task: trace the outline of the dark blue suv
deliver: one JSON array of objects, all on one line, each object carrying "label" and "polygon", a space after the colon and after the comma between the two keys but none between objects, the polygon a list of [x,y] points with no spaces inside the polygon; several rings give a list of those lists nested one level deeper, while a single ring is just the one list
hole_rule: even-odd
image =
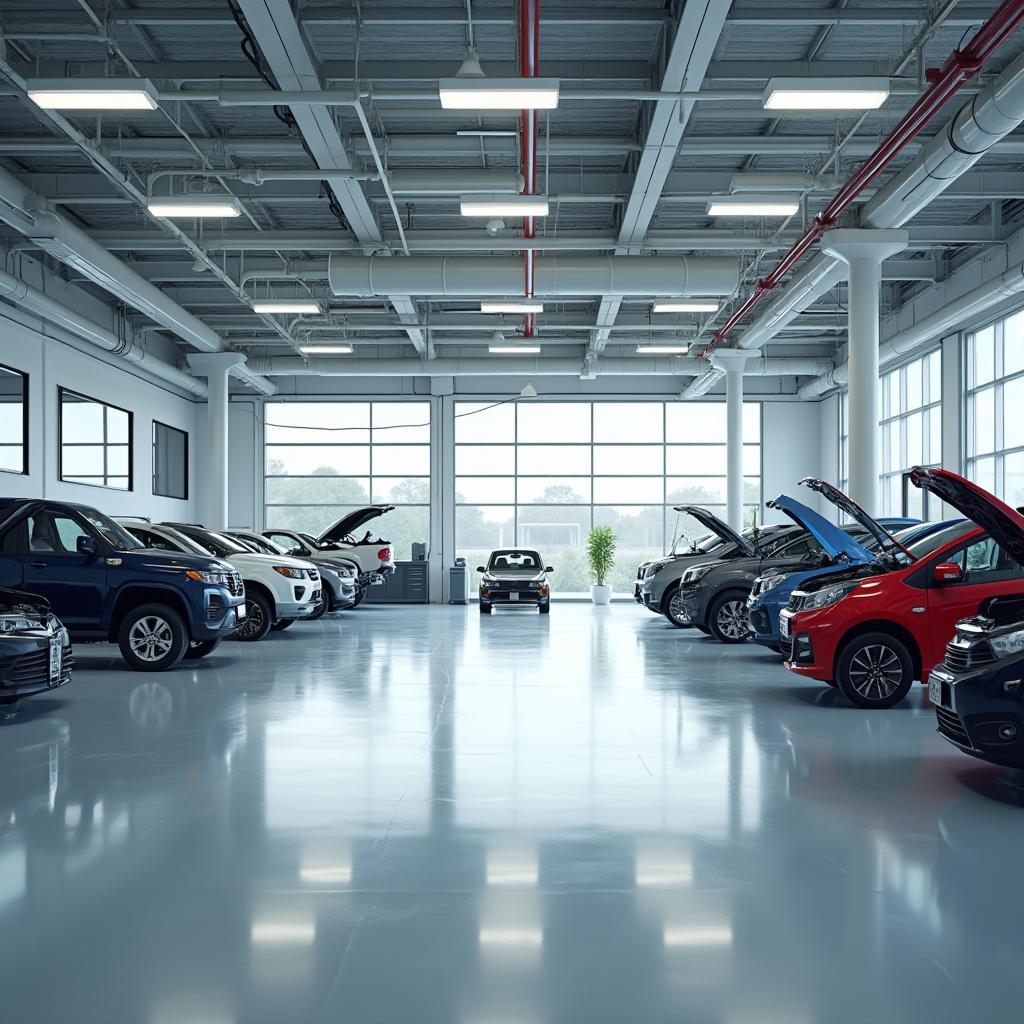
[{"label": "dark blue suv", "polygon": [[227,564],[212,557],[182,555],[147,549],[120,525],[94,509],[82,505],[38,499],[0,498],[0,585],[43,596],[76,642],[116,642],[129,665],[138,670],[159,671],[171,668],[183,658],[199,658],[208,654],[245,618],[244,587],[238,574]]}]

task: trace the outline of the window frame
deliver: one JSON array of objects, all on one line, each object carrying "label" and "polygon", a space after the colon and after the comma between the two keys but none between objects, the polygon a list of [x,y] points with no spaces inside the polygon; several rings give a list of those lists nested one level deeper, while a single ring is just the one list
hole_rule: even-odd
[{"label": "window frame", "polygon": [[[152,419],[152,463],[151,467],[152,481],[151,489],[154,496],[166,497],[177,500],[189,500],[190,490],[190,435],[188,431],[178,428],[159,420]],[[172,494],[157,490],[157,427],[179,434],[184,437],[183,494]]]},{"label": "window frame", "polygon": [[28,476],[30,472],[29,460],[30,430],[30,373],[0,362],[0,370],[21,376],[23,397],[22,408],[22,466],[21,470],[8,469],[0,466],[0,472],[12,475]]},{"label": "window frame", "polygon": [[[57,417],[58,421],[58,481],[72,485],[93,487],[125,493],[134,491],[134,415],[132,411],[63,386],[58,385]],[[104,483],[88,483],[73,479],[65,479],[64,470],[63,403],[66,394],[100,406],[105,410],[109,408],[125,414],[128,418],[127,442],[128,454],[127,488],[114,487],[105,481],[112,475],[107,472],[107,449],[110,445],[107,439],[107,419],[104,411],[104,436],[101,444],[104,451]],[[80,443],[69,443],[69,446],[88,446]]]}]

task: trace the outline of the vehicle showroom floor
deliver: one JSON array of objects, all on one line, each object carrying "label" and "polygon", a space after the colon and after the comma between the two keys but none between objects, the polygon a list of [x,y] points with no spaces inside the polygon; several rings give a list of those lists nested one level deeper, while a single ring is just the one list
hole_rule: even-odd
[{"label": "vehicle showroom floor", "polygon": [[10,1024],[269,1024],[351,1021],[355,1024],[762,1024],[1020,1021],[1023,890],[1016,878],[1024,837],[1024,809],[1002,771],[977,764],[941,741],[919,690],[908,705],[875,714],[837,706],[832,693],[796,681],[770,654],[752,646],[724,648],[626,603],[603,609],[565,603],[545,618],[523,608],[481,619],[475,608],[371,606],[251,645],[227,644],[205,662],[156,677],[128,671],[110,647],[80,647],[73,684],[0,724],[0,1017]]}]

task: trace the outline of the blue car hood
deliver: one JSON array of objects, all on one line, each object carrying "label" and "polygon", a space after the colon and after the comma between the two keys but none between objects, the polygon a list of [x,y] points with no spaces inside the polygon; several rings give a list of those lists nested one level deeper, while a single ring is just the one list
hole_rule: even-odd
[{"label": "blue car hood", "polygon": [[848,533],[805,505],[786,495],[782,495],[767,503],[769,507],[777,509],[785,513],[814,536],[829,555],[835,558],[842,557],[852,562],[863,563],[875,561],[876,556],[858,542]]}]

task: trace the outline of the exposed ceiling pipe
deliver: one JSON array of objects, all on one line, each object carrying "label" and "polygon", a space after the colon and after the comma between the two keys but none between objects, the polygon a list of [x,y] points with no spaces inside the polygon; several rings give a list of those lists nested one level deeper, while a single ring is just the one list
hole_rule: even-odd
[{"label": "exposed ceiling pipe", "polygon": [[150,375],[200,397],[206,397],[207,391],[205,384],[187,372],[149,353],[69,307],[11,274],[0,270],[0,297],[10,303],[16,305],[80,338],[137,366]]},{"label": "exposed ceiling pipe", "polygon": [[[317,358],[282,357],[251,357],[250,366],[256,372],[273,376],[449,376],[459,375],[502,376],[527,372],[534,375],[579,376],[579,358],[511,356],[504,359],[478,357],[419,359]],[[602,376],[694,375],[705,365],[702,360],[683,357],[650,358],[644,357],[604,358],[599,362]],[[754,376],[802,376],[821,373],[832,366],[831,359],[797,358],[768,358],[752,363],[747,372]]]},{"label": "exposed ceiling pipe", "polygon": [[[518,0],[518,25],[519,71],[522,78],[534,78],[538,76],[540,26],[539,0]],[[524,182],[524,195],[537,195],[537,135],[538,117],[536,109],[525,109],[520,112],[519,132],[521,163]],[[535,297],[535,253],[531,248],[523,252],[524,266],[524,294],[527,299]],[[530,215],[523,220],[523,237],[532,240],[536,237],[535,218]],[[535,314],[524,315],[524,337],[533,337],[535,326]]]},{"label": "exposed ceiling pipe", "polygon": [[893,159],[913,141],[922,128],[932,121],[947,102],[971,78],[978,73],[992,54],[1024,21],[1024,0],[1005,0],[974,35],[965,49],[953,51],[941,69],[928,72],[930,84],[906,114],[811,223],[800,238],[766,277],[757,282],[753,291],[716,334],[707,351],[724,342],[730,333],[765,296],[780,283],[785,276],[838,220],[865,188],[886,169]]},{"label": "exposed ceiling pipe", "polygon": [[[880,365],[885,365],[927,346],[960,327],[964,322],[1009,298],[1024,292],[1024,264],[1019,264],[993,280],[977,287],[950,302],[911,326],[899,332],[879,346]],[[834,388],[845,386],[848,381],[848,363],[842,363],[799,389],[799,397],[808,400],[817,399]]]},{"label": "exposed ceiling pipe", "polygon": [[[736,258],[720,256],[651,256],[553,256],[540,264],[535,277],[535,293],[539,296],[587,296],[609,294],[628,296],[719,296],[728,294],[737,287],[739,270]],[[484,260],[469,256],[360,257],[331,255],[328,270],[330,289],[335,296],[362,297],[394,294],[434,296],[499,296],[520,294],[522,287],[522,266],[518,260],[500,257]]]}]

